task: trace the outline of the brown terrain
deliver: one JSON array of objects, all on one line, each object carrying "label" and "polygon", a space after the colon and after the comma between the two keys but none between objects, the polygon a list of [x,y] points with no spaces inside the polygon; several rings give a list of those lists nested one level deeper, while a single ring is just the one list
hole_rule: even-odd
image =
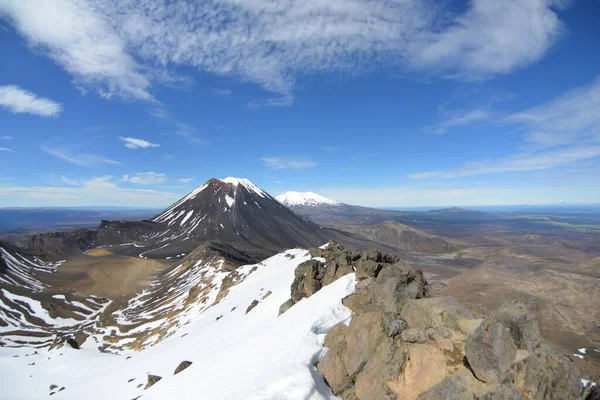
[{"label": "brown terrain", "polygon": [[150,284],[154,276],[173,264],[162,260],[114,255],[109,248],[100,248],[89,251],[86,255],[76,256],[69,259],[58,269],[58,273],[52,275],[45,280],[55,288],[68,288],[87,295],[93,295],[110,299],[122,296],[131,296],[138,293]]}]

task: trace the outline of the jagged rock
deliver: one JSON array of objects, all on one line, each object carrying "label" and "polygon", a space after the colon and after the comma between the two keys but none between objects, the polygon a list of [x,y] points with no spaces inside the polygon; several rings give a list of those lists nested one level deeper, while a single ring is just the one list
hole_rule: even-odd
[{"label": "jagged rock", "polygon": [[57,388],[58,388],[58,386],[54,384],[52,384],[49,386],[49,390],[51,391]]},{"label": "jagged rock", "polygon": [[334,394],[337,394],[349,388],[353,384],[347,372],[345,365],[342,359],[341,353],[342,349],[337,347],[335,348],[330,348],[320,362],[318,363],[317,368],[318,372],[322,375]]},{"label": "jagged rock", "polygon": [[191,361],[182,361],[177,367],[174,372],[174,376],[175,375],[186,369],[193,364],[192,363]]},{"label": "jagged rock", "polygon": [[391,321],[386,325],[387,333],[389,337],[395,337],[398,335],[408,327],[408,325],[404,319],[398,318]]},{"label": "jagged rock", "polygon": [[366,364],[359,373],[356,378],[355,385],[355,395],[360,400],[378,399],[379,400],[391,400],[397,398],[388,386],[387,382],[399,375],[404,361],[404,353],[400,347],[396,346],[393,340],[389,338],[384,338]]},{"label": "jagged rock", "polygon": [[257,300],[253,300],[246,310],[245,314],[247,314],[259,304],[259,301]]},{"label": "jagged rock", "polygon": [[79,343],[74,339],[76,338],[71,337],[67,339],[66,343],[70,345],[72,348],[77,349],[79,350],[80,348]]},{"label": "jagged rock", "polygon": [[378,310],[398,313],[406,300],[427,297],[428,293],[428,285],[421,271],[410,270],[406,271],[402,269],[402,265],[394,264],[386,268],[382,269],[370,286],[370,290],[374,301],[377,305]]},{"label": "jagged rock", "polygon": [[502,374],[508,370],[513,362],[517,352],[517,348],[513,340],[509,329],[497,322],[487,319],[482,324],[472,335],[468,337],[465,343],[465,354],[468,362],[476,377],[480,380],[487,383],[495,383],[499,381]]},{"label": "jagged rock", "polygon": [[369,277],[377,277],[377,276],[383,267],[383,264],[380,262],[374,261],[370,259],[360,259],[356,264],[356,279],[360,281],[365,279]]},{"label": "jagged rock", "polygon": [[[514,387],[522,394],[524,399],[543,400],[577,399],[581,393],[581,384],[579,375],[575,368],[568,358],[555,351],[545,347],[543,350],[516,363],[505,373],[501,380],[502,386],[507,386]],[[495,399],[495,397],[488,397],[488,399]]]},{"label": "jagged rock", "polygon": [[354,316],[345,335],[346,341],[346,347],[342,356],[348,375],[352,376],[358,372],[366,363],[386,334],[383,317],[381,313],[372,312]]},{"label": "jagged rock", "polygon": [[410,299],[405,302],[400,314],[407,322],[411,328],[417,328],[423,330],[446,326],[454,328],[458,326],[458,321],[462,319],[470,319],[474,318],[473,314],[461,304],[453,297],[435,297],[424,299],[414,300]]},{"label": "jagged rock", "polygon": [[428,339],[424,333],[424,332],[418,329],[412,328],[411,328],[403,331],[402,331],[401,335],[401,339],[403,342],[416,343],[424,343],[428,341]]},{"label": "jagged rock", "polygon": [[536,305],[532,302],[522,298],[518,298],[508,300],[502,304],[500,308],[489,316],[509,329],[515,343],[518,349],[531,351],[539,345],[541,340],[541,334],[538,322],[538,315],[539,311]]},{"label": "jagged rock", "polygon": [[409,347],[405,363],[402,368],[402,372],[393,379],[388,384],[391,390],[401,399],[417,399],[420,395],[444,380],[448,373],[448,369],[443,351],[432,344],[417,344]]},{"label": "jagged rock", "polygon": [[280,306],[278,314],[278,316],[284,313],[291,308],[294,304],[293,300],[290,298]]},{"label": "jagged rock", "polygon": [[163,378],[160,376],[149,374],[148,373],[147,379],[147,383],[144,388],[144,390],[146,390],[155,384]]},{"label": "jagged rock", "polygon": [[420,396],[418,400],[473,400],[474,396],[472,391],[456,376],[452,376],[447,378]]}]

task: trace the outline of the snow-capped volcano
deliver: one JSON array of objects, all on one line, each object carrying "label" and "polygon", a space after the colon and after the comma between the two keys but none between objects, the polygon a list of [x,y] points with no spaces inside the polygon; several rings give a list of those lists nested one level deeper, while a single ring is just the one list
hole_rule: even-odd
[{"label": "snow-capped volcano", "polygon": [[[130,237],[143,242],[147,250],[140,254],[140,257],[157,258],[175,257],[187,254],[200,245],[207,242],[226,243],[250,255],[249,260],[258,260],[289,247],[321,245],[331,239],[326,231],[320,226],[300,216],[284,206],[273,197],[247,179],[229,177],[224,179],[213,178],[194,190],[153,218],[143,226],[139,223],[129,230],[120,223],[107,223],[102,227],[118,231],[122,243]],[[139,229],[145,229],[144,233],[140,236]],[[123,237],[123,232],[127,233],[127,238]]]},{"label": "snow-capped volcano", "polygon": [[303,192],[289,191],[275,197],[279,202],[288,207],[293,206],[318,206],[322,205],[337,206],[343,204],[312,192]]}]

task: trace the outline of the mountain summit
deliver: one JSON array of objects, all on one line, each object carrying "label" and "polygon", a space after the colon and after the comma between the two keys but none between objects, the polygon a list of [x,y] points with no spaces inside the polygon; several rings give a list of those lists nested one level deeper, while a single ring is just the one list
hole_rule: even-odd
[{"label": "mountain summit", "polygon": [[146,249],[138,256],[152,258],[171,258],[184,256],[201,245],[215,242],[229,245],[247,254],[249,260],[259,260],[286,248],[319,246],[331,239],[327,230],[290,210],[266,192],[247,179],[229,177],[224,179],[211,179],[188,194],[150,220],[125,226],[120,222],[103,223],[101,229],[111,231],[102,233],[103,237],[110,237],[114,242],[115,234],[119,236],[118,241],[122,243],[132,238],[137,243],[143,245]]},{"label": "mountain summit", "polygon": [[332,200],[312,192],[303,192],[289,191],[275,197],[279,202],[288,207],[299,206],[306,206],[310,207],[326,205],[331,206],[338,206],[342,204],[342,203]]}]

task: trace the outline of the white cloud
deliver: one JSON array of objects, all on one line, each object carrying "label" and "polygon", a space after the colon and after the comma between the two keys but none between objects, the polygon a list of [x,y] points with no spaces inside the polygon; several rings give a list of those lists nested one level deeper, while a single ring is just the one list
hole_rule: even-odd
[{"label": "white cloud", "polygon": [[[63,105],[47,98],[39,97],[35,94],[31,92],[14,85],[8,85],[6,86],[0,86],[0,107],[14,113],[24,113],[36,115],[43,117],[56,117],[61,113]],[[3,139],[11,138],[8,136],[2,136]]]},{"label": "white cloud", "polygon": [[600,96],[600,76],[590,83],[582,87],[569,91],[561,96],[545,104],[508,116],[505,121],[510,124],[517,124],[526,130],[526,140],[537,148],[547,148],[575,143],[579,141],[593,139],[600,141]]},{"label": "white cloud", "polygon": [[30,46],[45,53],[74,77],[76,85],[85,89],[93,88],[100,96],[108,98],[115,96],[148,100],[152,98],[148,91],[150,84],[149,78],[143,73],[142,68],[127,51],[127,39],[123,37],[110,25],[108,20],[115,17],[103,12],[106,5],[101,1],[88,2],[82,1],[56,0],[51,2],[41,2],[34,0],[0,0],[0,14],[7,16],[21,35],[25,37]]},{"label": "white cloud", "polygon": [[164,207],[181,198],[181,194],[141,189],[130,189],[122,188],[112,180],[112,176],[104,176],[70,183],[77,183],[68,187],[58,186],[0,186],[0,205],[5,206],[96,206],[100,205],[109,206],[129,206],[134,205],[138,207]]},{"label": "white cloud", "polygon": [[[446,132],[449,128],[457,126],[461,126],[470,124],[474,122],[482,121],[487,119],[492,115],[489,111],[485,109],[473,109],[468,111],[458,112],[454,112],[445,120],[433,127],[433,132],[437,134],[442,134]],[[427,128],[424,129],[428,130]]]},{"label": "white cloud", "polygon": [[160,144],[151,143],[151,142],[142,139],[127,137],[119,137],[124,143],[125,147],[130,149],[149,148],[153,148],[160,147]]},{"label": "white cloud", "polygon": [[255,109],[273,107],[288,107],[292,105],[294,101],[294,96],[284,96],[282,97],[278,97],[259,100],[255,100],[248,103],[248,108]]},{"label": "white cloud", "polygon": [[318,165],[318,163],[308,158],[279,157],[262,157],[261,160],[265,166],[274,169],[285,169],[289,168],[294,169],[301,169],[314,167]]},{"label": "white cloud", "polygon": [[4,136],[0,136],[0,140],[10,140],[13,138],[10,136],[6,135]]},{"label": "white cloud", "polygon": [[291,104],[297,77],[325,73],[353,75],[369,72],[380,65],[390,69],[408,68],[463,75],[483,75],[508,72],[538,61],[561,35],[563,28],[550,0],[517,0],[511,1],[473,0],[462,14],[452,14],[441,8],[447,4],[428,1],[354,0],[293,0],[277,2],[230,0],[208,0],[200,4],[186,1],[164,2],[149,0],[114,1],[110,0],[57,0],[50,2],[0,0],[0,11],[33,48],[41,50],[75,77],[76,86],[93,90],[105,97],[120,96],[149,100],[151,84],[177,81],[167,68],[191,67],[210,73],[255,83],[281,97],[251,102],[249,107],[284,106]]},{"label": "white cloud", "polygon": [[6,152],[10,152],[14,153],[15,151],[11,149],[3,147],[0,147],[0,151]]},{"label": "white cloud", "polygon": [[472,0],[468,11],[450,21],[438,32],[426,32],[421,41],[411,43],[411,53],[415,56],[411,61],[416,67],[429,67],[440,70],[456,70],[461,75],[467,74],[484,75],[492,73],[507,73],[517,68],[527,66],[539,60],[564,32],[564,26],[553,9],[566,2],[553,0],[518,0],[508,1],[486,0]]},{"label": "white cloud", "polygon": [[166,174],[151,172],[147,172],[143,173],[136,173],[134,176],[124,175],[121,181],[134,183],[144,185],[151,185],[162,184],[167,182],[168,178]]},{"label": "white cloud", "polygon": [[83,166],[90,166],[95,164],[99,164],[122,165],[121,162],[106,158],[102,156],[87,153],[73,152],[67,149],[61,148],[54,148],[43,145],[41,148],[44,152],[68,162],[78,165]]},{"label": "white cloud", "polygon": [[523,171],[532,171],[541,170],[564,166],[569,166],[575,163],[592,159],[600,156],[600,146],[577,145],[561,149],[542,152],[520,154],[513,157],[495,161],[487,162],[476,162],[468,163],[464,166],[453,170],[420,172],[409,175],[409,179],[450,178],[454,178],[493,173]]},{"label": "white cloud", "polygon": [[193,179],[193,178],[179,178],[178,181],[182,183],[189,183],[194,180]]}]

